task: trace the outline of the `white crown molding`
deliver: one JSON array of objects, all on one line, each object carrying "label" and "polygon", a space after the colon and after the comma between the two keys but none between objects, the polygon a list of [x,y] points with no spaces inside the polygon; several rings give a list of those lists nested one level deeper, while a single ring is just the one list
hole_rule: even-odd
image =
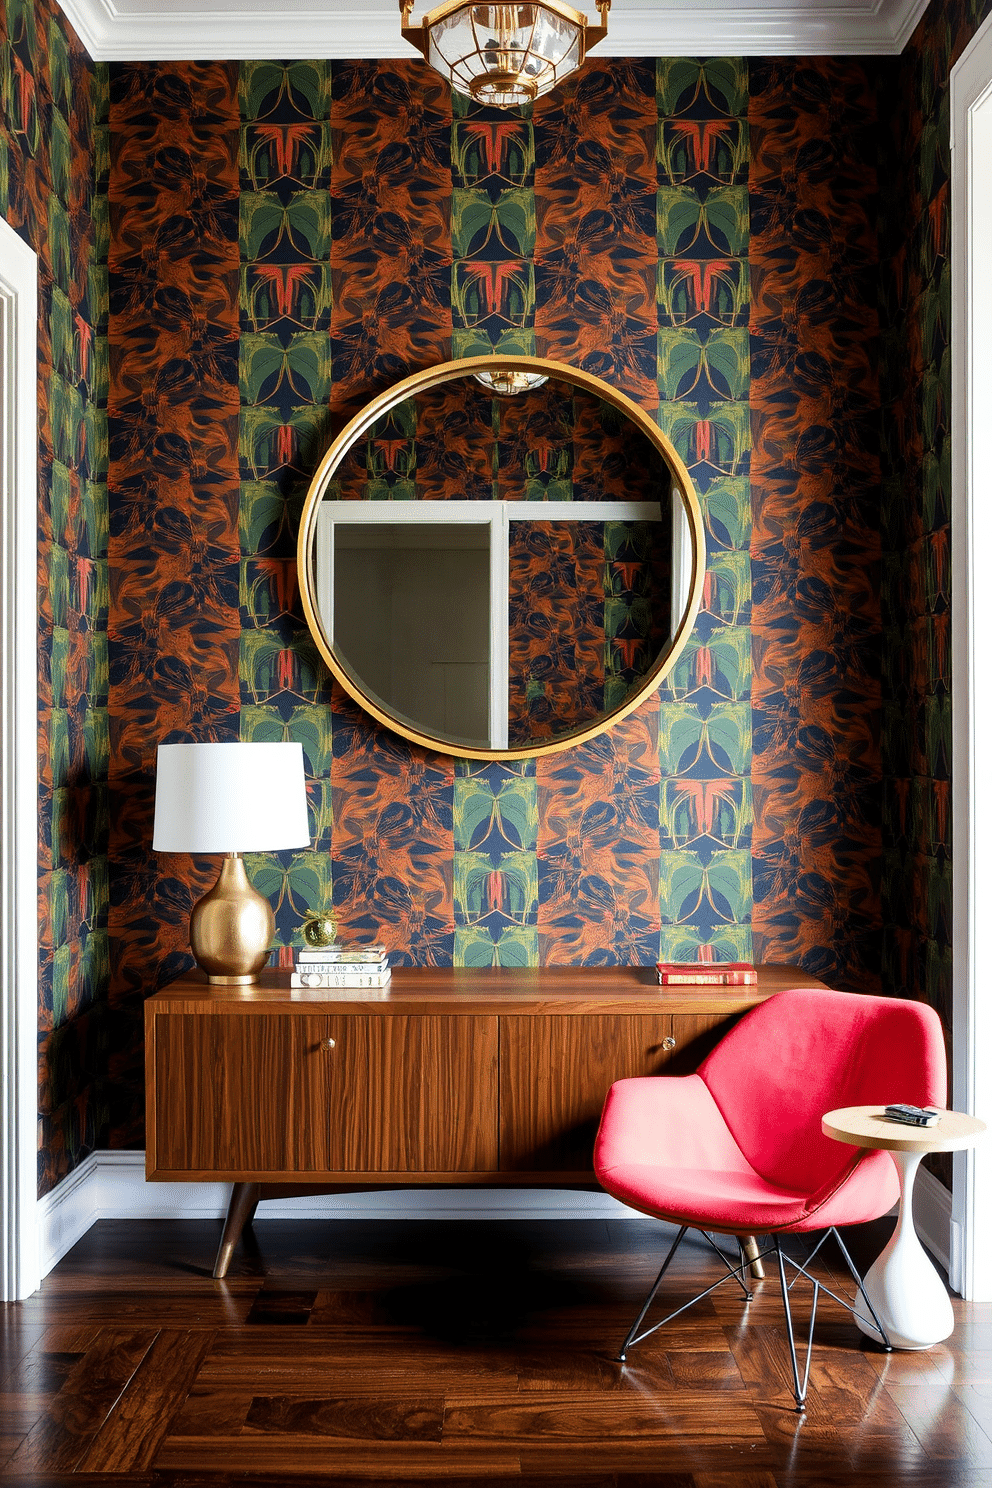
[{"label": "white crown molding", "polygon": [[891,19],[893,23],[894,54],[901,54],[912,36],[929,5],[929,0],[898,0],[892,9]]},{"label": "white crown molding", "polygon": [[[209,0],[193,7],[193,0],[178,0],[175,9],[165,9],[162,0],[60,0],[60,6],[94,61],[293,59],[415,58],[416,52],[400,39],[398,8],[391,0],[371,0],[365,9],[352,8],[354,0],[295,0],[287,9],[268,8],[272,0]],[[891,55],[900,53],[927,6],[929,0],[837,0],[798,0],[792,5],[761,3],[732,7],[715,0],[662,0],[630,7],[619,0],[611,11],[608,38],[596,50],[600,56],[795,55]]]}]

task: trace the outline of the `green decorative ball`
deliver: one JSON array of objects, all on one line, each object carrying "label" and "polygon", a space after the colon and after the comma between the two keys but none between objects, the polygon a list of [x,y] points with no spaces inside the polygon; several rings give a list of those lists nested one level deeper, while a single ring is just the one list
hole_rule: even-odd
[{"label": "green decorative ball", "polygon": [[302,935],[308,946],[315,948],[330,946],[335,942],[337,930],[335,920],[329,915],[314,914],[305,921],[302,928]]}]

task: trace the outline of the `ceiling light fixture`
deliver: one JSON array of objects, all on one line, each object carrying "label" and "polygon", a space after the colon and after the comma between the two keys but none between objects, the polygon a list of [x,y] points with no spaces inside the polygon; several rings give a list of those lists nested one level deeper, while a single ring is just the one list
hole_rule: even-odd
[{"label": "ceiling light fixture", "polygon": [[475,374],[476,380],[492,391],[500,395],[510,396],[535,389],[547,382],[548,376],[529,372],[499,369]]},{"label": "ceiling light fixture", "polygon": [[410,24],[414,0],[400,0],[401,33],[449,83],[453,89],[479,103],[508,109],[529,102],[554,88],[564,78],[581,67],[587,50],[605,38],[610,0],[595,0],[601,24],[589,27],[585,16],[560,0],[535,0],[531,3],[474,3],[470,0],[449,0],[427,13],[418,27]]}]

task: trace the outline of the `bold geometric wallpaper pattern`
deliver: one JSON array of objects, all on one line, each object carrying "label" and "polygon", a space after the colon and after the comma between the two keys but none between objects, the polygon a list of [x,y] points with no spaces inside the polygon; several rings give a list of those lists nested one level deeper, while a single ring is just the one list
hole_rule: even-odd
[{"label": "bold geometric wallpaper pattern", "polygon": [[772,949],[832,980],[834,935],[841,930],[846,985],[861,991],[876,986],[880,968],[880,697],[878,291],[876,158],[879,123],[875,88],[842,61],[822,58],[815,66],[756,61],[751,67],[752,379],[752,620],[755,835],[755,900],[762,960]]},{"label": "bold geometric wallpaper pattern", "polygon": [[39,255],[38,387],[39,723],[39,1148],[46,1187],[106,1137],[108,1121],[109,992],[108,915],[108,655],[107,358],[106,67],[92,65],[53,0],[6,0],[0,15],[0,212]]},{"label": "bold geometric wallpaper pattern", "polygon": [[112,68],[110,122],[111,438],[111,561],[115,598],[110,620],[111,1000],[115,1016],[111,1139],[120,1146],[139,1140],[143,1121],[142,1011],[151,966],[158,981],[189,965],[188,910],[217,874],[216,860],[159,858],[151,852],[155,749],[162,740],[238,738],[240,703],[237,674],[241,627],[239,608],[238,354],[239,342],[239,211],[237,69],[223,63],[198,66]]},{"label": "bold geometric wallpaper pattern", "polygon": [[884,162],[879,284],[883,331],[882,386],[884,404],[882,482],[884,673],[883,749],[887,760],[883,912],[885,977],[893,989],[935,1005],[949,1028],[951,1020],[951,928],[950,470],[950,316],[949,77],[952,66],[989,8],[987,4],[951,0],[928,11],[909,46],[893,69],[884,103],[903,148]]},{"label": "bold geometric wallpaper pattern", "polygon": [[[831,592],[836,629],[851,615],[875,642],[875,667],[849,679],[858,707],[834,708],[835,671],[812,672],[797,708],[816,711],[822,768],[799,792],[812,829],[785,855],[774,811],[753,822],[750,436],[752,274],[774,275],[792,219],[768,223],[760,256],[751,242],[749,113],[791,101],[794,67],[782,68],[755,104],[741,60],[599,62],[520,118],[455,100],[420,64],[261,63],[114,67],[112,91],[114,344],[114,561],[122,597],[112,625],[115,819],[114,861],[128,869],[113,908],[115,1006],[134,1020],[134,1060],[120,1086],[138,1088],[138,1015],[152,965],[162,977],[182,964],[188,868],[146,858],[153,747],[166,736],[299,738],[306,749],[317,850],[253,862],[254,878],[273,901],[285,961],[307,909],[333,907],[346,934],[385,940],[398,964],[648,963],[663,956],[750,956],[757,924],[764,959],[803,957],[840,984],[877,985],[878,953],[864,943],[859,915],[877,925],[880,767],[876,748],[852,797],[845,772],[865,712],[877,711],[877,610],[864,616],[864,560],[845,568],[815,542],[802,553],[802,582]],[[502,348],[568,360],[614,381],[657,419],[689,466],[706,514],[709,561],[703,611],[688,648],[664,689],[615,731],[558,756],[500,766],[429,755],[371,724],[328,680],[301,621],[293,553],[302,495],[321,451],[346,418],[401,375],[440,360]],[[856,316],[841,237],[827,232],[817,250],[825,275],[837,260],[837,302],[796,333],[842,388],[849,340],[823,322]],[[829,189],[855,217],[876,182],[841,118],[836,149],[852,172]],[[808,63],[820,108],[840,90],[871,96],[862,63]],[[795,781],[794,726],[763,738],[762,778]],[[791,670],[796,652],[780,635],[795,587],[776,596],[763,651]],[[765,901],[755,905],[751,855],[776,863]],[[184,511],[202,534],[191,569],[181,569]],[[140,1139],[140,1102],[119,1108],[118,1139]],[[237,615],[230,601],[235,555],[231,492],[239,476]],[[167,440],[154,474],[140,458],[156,431]],[[827,839],[856,813],[841,864]],[[232,398],[236,349],[241,395],[236,468]],[[852,868],[877,897],[844,899]],[[788,442],[792,418],[768,396],[769,413]],[[149,522],[164,530],[154,566],[147,562]],[[848,414],[842,392],[832,416],[840,446]],[[801,477],[781,501],[807,500]]]},{"label": "bold geometric wallpaper pattern", "polygon": [[[186,965],[188,908],[214,875],[215,863],[150,854],[155,745],[166,739],[295,738],[305,745],[315,851],[252,860],[252,876],[272,900],[285,963],[306,910],[333,905],[345,934],[388,941],[395,961],[422,964],[640,963],[695,954],[798,961],[838,985],[924,995],[946,1012],[949,961],[946,724],[946,76],[979,17],[958,3],[935,4],[903,60],[595,60],[527,115],[488,112],[456,98],[419,62],[133,64],[111,68],[108,195],[105,69],[90,66],[52,0],[4,0],[0,208],[42,256],[41,352],[42,1188],[49,1188],[93,1146],[143,1142],[141,1009],[145,994]],[[667,685],[622,725],[587,745],[543,759],[496,766],[428,754],[377,728],[330,683],[302,622],[293,551],[303,493],[328,438],[374,394],[415,369],[497,348],[561,359],[606,377],[659,421],[690,468],[705,513],[708,559],[700,623]],[[876,243],[879,149],[887,134],[881,237]],[[109,242],[111,284],[108,357],[104,267]]]}]

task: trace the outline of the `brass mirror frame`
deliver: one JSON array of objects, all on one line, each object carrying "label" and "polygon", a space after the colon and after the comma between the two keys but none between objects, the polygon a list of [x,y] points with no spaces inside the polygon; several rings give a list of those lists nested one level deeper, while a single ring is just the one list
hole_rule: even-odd
[{"label": "brass mirror frame", "polygon": [[[494,761],[529,758],[564,751],[598,736],[634,711],[672,670],[686,644],[699,610],[705,569],[705,537],[700,505],[687,470],[671,442],[643,410],[628,397],[594,375],[551,360],[521,356],[487,356],[446,362],[410,375],[369,402],[338,434],[323,456],[311,482],[304,504],[297,549],[300,590],[308,627],[320,653],[343,688],[374,719],[402,737],[429,750],[452,757]],[[360,687],[335,656],[325,633],[316,604],[315,537],[318,511],[328,485],[345,454],[385,413],[413,396],[452,381],[487,371],[524,371],[564,381],[614,406],[636,425],[661,454],[680,493],[689,526],[692,546],[692,573],[687,607],[669,648],[618,709],[549,741],[498,750],[455,744],[419,730],[390,714]]]}]

